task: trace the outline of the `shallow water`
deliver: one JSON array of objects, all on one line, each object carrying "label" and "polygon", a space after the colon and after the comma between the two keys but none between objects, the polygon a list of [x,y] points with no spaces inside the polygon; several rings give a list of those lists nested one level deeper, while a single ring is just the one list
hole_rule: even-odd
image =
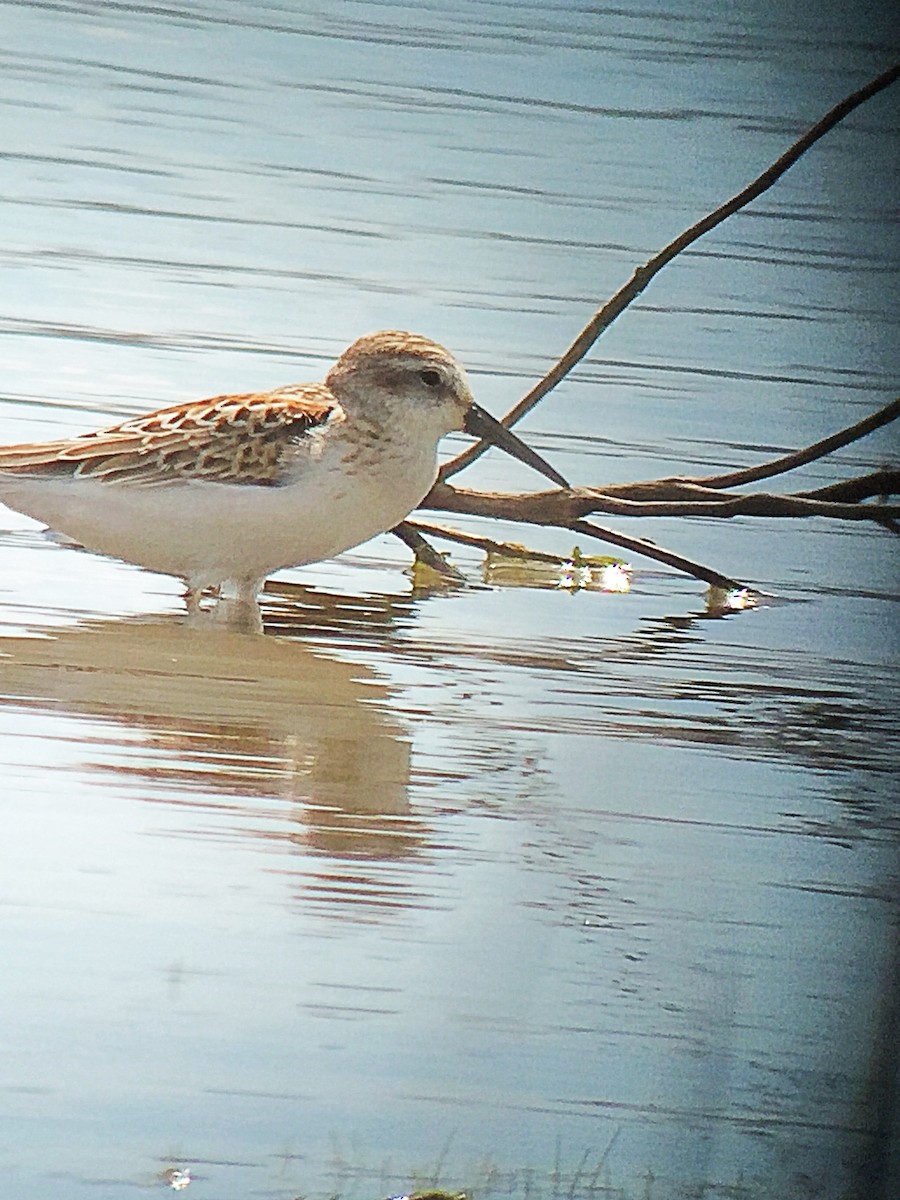
[{"label": "shallow water", "polygon": [[[265,637],[184,623],[176,582],[52,544],[31,521],[0,509],[0,749],[2,934],[0,1156],[7,1195],[38,1200],[117,1197],[166,1184],[166,1169],[189,1169],[191,1196],[384,1198],[433,1181],[489,1197],[887,1197],[898,1174],[891,1072],[897,987],[896,540],[882,530],[816,522],[661,522],[628,527],[760,587],[774,598],[759,610],[716,616],[697,584],[638,561],[627,594],[504,586],[426,595],[411,588],[404,549],[386,537],[338,560],[271,580],[263,603]],[[0,6],[2,442],[73,433],[167,402],[315,377],[361,331],[408,326],[445,342],[470,368],[479,399],[498,413],[517,399],[639,262],[747,181],[828,108],[891,61],[887,10],[799,4],[586,9],[566,5],[216,4],[10,3]],[[896,380],[896,94],[884,93],[849,118],[763,198],[671,265],[522,429],[575,482],[595,483],[738,466],[813,441],[885,403]],[[807,487],[880,465],[897,444],[887,429],[802,473]],[[489,487],[533,486],[534,477],[492,453],[466,478]],[[566,556],[572,536],[508,529],[509,536]],[[478,582],[478,556],[455,549],[453,558]]]}]

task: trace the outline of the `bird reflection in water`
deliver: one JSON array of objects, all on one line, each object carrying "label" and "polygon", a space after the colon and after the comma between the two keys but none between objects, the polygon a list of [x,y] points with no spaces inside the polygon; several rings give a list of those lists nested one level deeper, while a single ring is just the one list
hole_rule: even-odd
[{"label": "bird reflection in water", "polygon": [[[382,642],[409,602],[408,597],[339,598],[304,589],[303,597],[291,596],[292,621],[302,622],[307,638],[285,638],[289,621],[274,605],[273,617],[282,637],[251,637],[211,623],[202,628],[173,619],[98,621],[42,637],[9,637],[0,642],[0,691],[22,708],[47,714],[43,736],[73,738],[71,721],[60,731],[59,714],[102,721],[82,729],[85,774],[115,795],[129,794],[173,810],[172,836],[255,839],[276,855],[302,851],[304,864],[281,862],[274,869],[295,875],[300,898],[403,905],[404,872],[371,870],[365,865],[407,860],[421,852],[428,831],[423,820],[412,814],[409,801],[410,743],[406,729],[392,713],[388,686],[347,642]],[[186,827],[184,810],[216,819]],[[308,644],[316,630],[341,647]]]}]

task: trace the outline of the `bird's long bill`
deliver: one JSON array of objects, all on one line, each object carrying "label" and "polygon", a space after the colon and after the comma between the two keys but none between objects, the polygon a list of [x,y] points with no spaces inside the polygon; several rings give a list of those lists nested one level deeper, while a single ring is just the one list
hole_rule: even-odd
[{"label": "bird's long bill", "polygon": [[464,426],[465,432],[480,439],[489,441],[539,472],[561,487],[568,488],[569,484],[559,473],[534,451],[484,409],[473,403],[467,413]]}]

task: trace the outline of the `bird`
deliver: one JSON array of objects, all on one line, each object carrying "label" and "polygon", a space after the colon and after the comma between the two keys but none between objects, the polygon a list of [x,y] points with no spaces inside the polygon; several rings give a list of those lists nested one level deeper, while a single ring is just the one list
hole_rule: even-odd
[{"label": "bird", "polygon": [[184,580],[187,611],[196,613],[206,592],[254,605],[266,578],[275,571],[326,560],[398,525],[421,503],[437,479],[439,441],[457,429],[497,445],[565,488],[565,478],[474,401],[465,370],[447,348],[421,335],[394,329],[364,335],[347,348],[320,383],[295,384],[257,393],[226,395],[173,405],[101,430],[65,439],[0,447],[0,503],[35,519],[89,550]]}]

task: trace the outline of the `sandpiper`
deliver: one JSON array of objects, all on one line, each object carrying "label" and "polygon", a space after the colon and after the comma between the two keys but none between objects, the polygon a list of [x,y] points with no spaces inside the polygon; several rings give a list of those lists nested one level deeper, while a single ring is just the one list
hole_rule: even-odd
[{"label": "sandpiper", "polygon": [[360,338],[343,353],[322,383],[293,385],[262,393],[229,395],[167,407],[107,429],[68,439],[0,447],[0,501],[97,552],[185,580],[187,608],[194,612],[206,588],[240,601],[254,602],[266,577],[277,569],[325,560],[395,526],[420,504],[436,480],[438,443],[445,434],[460,429],[498,445],[564,487],[566,479],[474,402],[464,370],[446,349],[423,336],[387,330]]}]

